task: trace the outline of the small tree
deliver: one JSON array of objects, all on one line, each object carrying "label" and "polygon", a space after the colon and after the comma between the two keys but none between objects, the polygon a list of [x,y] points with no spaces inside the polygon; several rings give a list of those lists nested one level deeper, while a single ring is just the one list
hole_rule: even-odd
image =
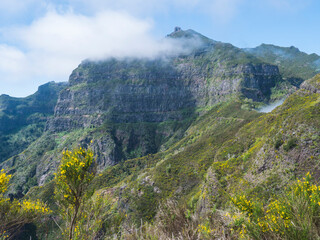
[{"label": "small tree", "polygon": [[96,170],[94,164],[93,153],[90,149],[86,150],[80,147],[72,151],[68,151],[63,152],[63,156],[55,178],[56,183],[55,194],[62,216],[66,223],[66,232],[69,239],[73,239],[76,231],[77,231],[76,225],[78,221],[82,216],[83,212],[83,207],[88,197],[86,189],[95,176]]},{"label": "small tree", "polygon": [[0,175],[0,239],[12,239],[26,223],[34,223],[38,221],[42,217],[50,213],[51,212],[44,203],[39,200],[35,201],[24,199],[23,201],[19,201],[15,199],[12,201],[8,198],[3,195],[7,190],[9,182],[11,175],[6,174],[2,168]]}]

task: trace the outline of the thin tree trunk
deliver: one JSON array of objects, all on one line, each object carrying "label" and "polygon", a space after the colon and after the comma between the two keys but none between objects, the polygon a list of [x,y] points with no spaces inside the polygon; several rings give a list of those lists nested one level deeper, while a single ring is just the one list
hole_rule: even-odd
[{"label": "thin tree trunk", "polygon": [[79,207],[77,204],[75,207],[75,212],[71,223],[69,236],[69,240],[72,240],[73,235],[74,227],[76,220],[79,208]]}]

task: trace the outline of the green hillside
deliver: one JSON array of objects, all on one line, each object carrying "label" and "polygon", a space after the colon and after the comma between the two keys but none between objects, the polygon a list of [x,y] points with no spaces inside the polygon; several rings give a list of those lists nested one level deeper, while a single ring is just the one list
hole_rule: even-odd
[{"label": "green hillside", "polygon": [[[1,211],[9,210],[11,200],[16,199],[13,206],[36,212],[27,200],[32,200],[40,206],[45,202],[51,210],[39,221],[30,221],[16,232],[17,236],[12,239],[73,239],[318,239],[320,235],[318,216],[320,212],[320,186],[318,190],[320,167],[320,76],[317,67],[318,56],[305,54],[294,48],[283,48],[270,45],[262,45],[254,49],[241,49],[229,44],[212,40],[192,30],[177,30],[167,36],[189,50],[177,55],[154,59],[109,59],[97,62],[88,60],[82,62],[71,74],[68,84],[49,83],[40,87],[37,93],[26,98],[13,98],[6,95],[0,96],[0,168],[6,170],[0,174],[0,204],[7,204]],[[284,98],[285,102],[269,113],[261,113],[255,109]],[[94,164],[84,162],[88,156],[95,159]],[[4,213],[2,221],[8,220]],[[6,181],[6,174],[12,175]]]},{"label": "green hillside", "polygon": [[311,78],[316,74],[320,72],[320,57],[316,54],[307,54],[301,51],[297,48],[293,46],[289,47],[281,47],[270,44],[262,44],[256,48],[248,49],[243,49],[247,52],[252,54],[261,60],[268,63],[277,65],[284,78],[285,78],[294,85],[298,86],[305,80]]},{"label": "green hillside", "polygon": [[33,142],[42,135],[48,117],[53,115],[59,92],[67,85],[64,83],[57,83],[51,82],[39,87],[38,91],[34,94],[25,98],[14,98],[7,95],[1,95],[0,98],[0,163],[17,154],[18,154],[29,146]]},{"label": "green hillside", "polygon": [[[201,239],[210,239],[214,236],[235,239],[240,237],[240,232],[231,220],[224,216],[238,211],[231,201],[232,197],[244,195],[249,199],[259,198],[262,204],[266,204],[284,192],[287,186],[302,178],[309,172],[317,182],[319,171],[320,118],[319,113],[320,95],[309,91],[305,89],[301,89],[286,100],[283,104],[270,113],[264,114],[240,109],[242,104],[238,99],[216,105],[205,114],[195,120],[193,124],[187,129],[184,137],[166,151],[151,155],[126,161],[113,167],[108,168],[95,178],[90,188],[108,195],[115,199],[115,204],[126,217],[121,220],[117,229],[123,238],[127,239],[128,235],[127,228],[121,225],[132,223],[139,225],[143,222],[143,229],[139,236],[143,239],[143,234],[164,234],[163,229],[156,227],[163,210],[158,208],[159,204],[168,201],[177,201],[175,208],[182,208],[191,214],[193,218],[197,217],[197,223],[213,230],[206,238],[197,227],[190,230],[180,226],[181,233],[186,230],[202,235]],[[46,187],[33,189],[29,195],[32,198],[40,197],[53,204],[53,200],[46,193],[48,187],[53,187],[51,182]],[[306,82],[305,85],[318,86],[320,78],[318,74],[316,77]],[[106,233],[111,234],[115,226],[106,222]],[[214,216],[221,219],[213,221],[210,217]],[[193,220],[184,219],[190,225]],[[154,226],[146,223],[155,221]]]}]

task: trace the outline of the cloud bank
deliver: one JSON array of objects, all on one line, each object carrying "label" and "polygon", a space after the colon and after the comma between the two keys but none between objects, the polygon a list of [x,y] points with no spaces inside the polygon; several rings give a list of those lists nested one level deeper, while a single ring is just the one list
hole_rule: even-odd
[{"label": "cloud bank", "polygon": [[159,41],[154,39],[150,33],[153,23],[148,20],[136,18],[126,13],[117,11],[104,11],[90,17],[70,12],[61,14],[54,11],[48,13],[28,26],[6,30],[4,35],[14,43],[14,45],[0,44],[0,73],[2,77],[1,81],[6,83],[2,87],[1,92],[5,92],[15,96],[22,96],[19,92],[14,90],[14,84],[20,84],[29,83],[24,87],[30,89],[30,93],[34,92],[35,88],[44,80],[67,81],[68,76],[75,67],[84,59],[91,59],[98,60],[110,57],[143,57],[152,58],[164,52],[171,52],[180,51],[179,46],[172,40],[165,40]]}]

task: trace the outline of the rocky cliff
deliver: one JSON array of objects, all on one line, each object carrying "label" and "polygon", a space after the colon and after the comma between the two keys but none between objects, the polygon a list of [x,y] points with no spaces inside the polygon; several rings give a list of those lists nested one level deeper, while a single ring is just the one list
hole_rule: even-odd
[{"label": "rocky cliff", "polygon": [[217,63],[210,60],[210,54],[202,54],[198,56],[186,57],[179,57],[168,60],[117,60],[113,59],[98,63],[92,62],[84,62],[71,74],[68,87],[61,92],[55,110],[55,117],[48,122],[47,131],[58,132],[83,127],[96,127],[107,121],[118,123],[149,122],[162,122],[172,120],[182,120],[186,111],[192,113],[195,108],[210,106],[218,102],[227,100],[236,96],[242,96],[257,101],[268,101],[273,87],[282,80],[277,66],[260,63],[237,64],[233,66],[229,66],[224,62]]}]

